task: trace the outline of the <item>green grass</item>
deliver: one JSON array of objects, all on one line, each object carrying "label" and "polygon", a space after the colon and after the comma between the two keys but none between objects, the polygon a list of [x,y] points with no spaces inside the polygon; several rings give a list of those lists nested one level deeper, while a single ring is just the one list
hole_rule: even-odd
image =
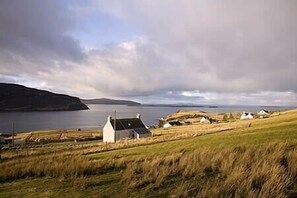
[{"label": "green grass", "polygon": [[[265,144],[277,141],[283,141],[289,144],[297,144],[297,116],[292,118],[291,116],[277,117],[264,120],[256,120],[252,122],[252,127],[235,129],[235,130],[212,134],[208,134],[201,136],[161,143],[150,145],[140,146],[96,154],[90,155],[91,159],[99,159],[122,158],[126,157],[131,159],[136,158],[136,159],[144,155],[148,157],[153,157],[158,155],[163,156],[167,155],[170,153],[182,150],[190,151],[202,147],[210,147],[213,149],[219,149],[229,147],[244,145],[254,145]],[[249,123],[246,121],[240,121],[241,123]]]},{"label": "green grass", "polygon": [[[128,179],[129,182],[123,182],[123,173],[127,172],[131,166],[136,166],[145,167],[157,160],[162,164],[162,159],[167,158],[171,159],[177,156],[189,156],[200,151],[207,153],[211,156],[205,157],[213,160],[212,155],[217,155],[222,161],[220,152],[224,151],[227,156],[236,154],[231,153],[238,148],[243,149],[263,149],[272,143],[284,144],[283,148],[297,149],[297,111],[291,111],[268,119],[248,121],[239,121],[223,124],[223,126],[228,125],[236,129],[228,131],[211,134],[207,134],[194,137],[192,133],[187,138],[162,142],[153,142],[148,145],[136,145],[129,148],[119,147],[114,150],[96,152],[97,144],[91,143],[84,147],[70,148],[65,144],[65,150],[62,144],[52,145],[48,149],[57,150],[59,153],[41,151],[40,155],[34,155],[27,157],[11,153],[10,157],[0,163],[0,169],[6,170],[8,165],[12,169],[12,173],[2,173],[3,175],[8,174],[16,175],[13,168],[22,169],[22,174],[28,177],[24,179],[11,179],[10,181],[4,180],[0,184],[0,197],[66,197],[109,197],[127,197],[125,196],[136,197],[159,196],[161,197],[168,196],[176,191],[185,192],[194,187],[200,185],[202,189],[201,178],[198,183],[195,177],[186,179],[179,175],[172,175],[172,173],[166,173],[165,181],[161,180],[160,186],[150,182],[157,178],[149,178],[150,172],[144,172],[139,174],[140,178],[134,177],[134,173]],[[229,180],[221,180],[208,178],[204,181],[209,183],[208,190],[212,189],[211,183],[219,185],[229,182],[235,175]],[[296,192],[297,176],[292,178],[290,188],[286,189],[286,193],[291,192]],[[131,187],[131,182],[137,182],[144,180],[146,175],[149,182],[144,185],[139,187]],[[50,161],[56,168],[44,166],[39,167],[39,164],[45,164]],[[171,130],[159,130],[158,133],[162,135],[170,134]],[[34,173],[34,165],[39,168],[38,173]],[[158,165],[160,169],[160,171],[167,168],[162,165]],[[38,153],[40,149],[46,149],[48,148],[37,148],[33,151]],[[80,162],[80,157],[84,163],[79,167],[78,162]],[[189,130],[194,127],[190,125],[188,129],[184,127],[182,129]],[[69,162],[69,166],[64,167],[63,164]],[[78,167],[86,171],[77,171]],[[63,171],[71,173],[66,176]],[[291,153],[284,154],[289,158]],[[212,165],[205,162],[206,167]],[[276,153],[285,151],[286,150],[275,151]],[[57,160],[55,165],[55,155],[57,155]],[[77,158],[78,160],[69,160],[72,158]],[[155,168],[151,167],[145,171]],[[168,169],[172,166],[168,164]],[[203,171],[198,173],[203,175]],[[8,151],[11,152],[20,152],[18,151]],[[233,170],[234,166],[229,169]],[[225,163],[229,163],[228,159]],[[243,159],[242,163],[246,163]],[[263,162],[265,165],[265,158]]]}]

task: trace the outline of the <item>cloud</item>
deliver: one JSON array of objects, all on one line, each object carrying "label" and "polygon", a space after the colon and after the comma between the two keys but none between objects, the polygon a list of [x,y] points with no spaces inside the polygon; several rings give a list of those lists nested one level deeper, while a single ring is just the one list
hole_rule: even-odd
[{"label": "cloud", "polygon": [[47,63],[52,60],[56,60],[60,61],[67,60],[78,61],[84,57],[84,55],[78,41],[67,35],[67,32],[71,30],[74,26],[74,21],[70,11],[62,1],[56,0],[47,1],[31,0],[26,1],[10,0],[4,0],[0,2],[0,40],[1,52],[5,53],[9,52],[15,56],[19,56],[25,59],[35,61],[39,61],[41,67],[43,63]]},{"label": "cloud", "polygon": [[[185,84],[184,88],[220,92],[251,92],[268,90],[273,91],[286,91],[290,90],[297,91],[295,86],[297,82],[295,78],[297,57],[296,35],[297,31],[297,26],[295,22],[297,3],[293,1],[281,1],[277,0],[269,1],[226,1],[173,1],[169,1],[157,2],[153,1],[132,1],[119,3],[118,1],[105,1],[104,10],[131,22],[140,27],[152,43],[151,47],[158,48],[161,53],[156,57],[151,57],[159,67],[163,68],[169,65],[181,75],[181,84]],[[196,87],[189,85],[186,79],[191,79],[196,83]]]},{"label": "cloud", "polygon": [[[0,80],[31,84],[58,92],[73,94],[85,98],[107,96],[125,98],[136,98],[143,101],[168,101],[206,103],[222,103],[230,104],[243,103],[296,104],[297,64],[297,24],[295,24],[297,3],[293,0],[284,1],[276,0],[267,1],[263,0],[251,1],[237,0],[215,1],[200,1],[194,0],[184,1],[174,0],[154,1],[136,0],[122,1],[114,0],[90,1],[86,4],[80,3],[73,4],[69,1],[42,1],[32,0],[24,2],[4,0],[0,2]],[[115,24],[124,23],[123,27],[131,27],[142,34],[128,40],[88,48],[79,37],[74,38],[73,32],[82,18],[93,17],[97,12],[99,16],[109,16],[114,20],[118,20]],[[95,20],[89,20],[94,22],[93,26],[97,25]],[[95,38],[103,35],[91,35]]]}]

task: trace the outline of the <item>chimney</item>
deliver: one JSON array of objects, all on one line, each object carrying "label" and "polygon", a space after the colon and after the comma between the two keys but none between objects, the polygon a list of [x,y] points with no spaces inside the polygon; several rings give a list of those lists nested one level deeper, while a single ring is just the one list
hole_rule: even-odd
[{"label": "chimney", "polygon": [[141,117],[139,113],[136,115],[136,118],[140,119],[140,117]]},{"label": "chimney", "polygon": [[107,120],[107,122],[110,122],[112,118],[110,115],[108,115]]}]

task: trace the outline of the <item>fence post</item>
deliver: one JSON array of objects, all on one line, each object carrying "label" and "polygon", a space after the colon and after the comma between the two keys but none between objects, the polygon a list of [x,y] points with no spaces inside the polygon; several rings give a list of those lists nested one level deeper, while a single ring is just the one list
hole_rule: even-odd
[{"label": "fence post", "polygon": [[14,147],[14,122],[12,122],[12,147]]}]

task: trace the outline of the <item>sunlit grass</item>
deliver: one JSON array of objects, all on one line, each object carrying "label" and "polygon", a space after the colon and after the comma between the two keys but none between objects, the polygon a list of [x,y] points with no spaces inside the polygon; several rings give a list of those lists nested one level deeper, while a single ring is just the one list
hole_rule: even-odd
[{"label": "sunlit grass", "polygon": [[[2,152],[3,159],[0,163],[0,197],[28,196],[41,197],[47,196],[62,197],[66,194],[73,197],[91,196],[98,197],[111,196],[116,197],[171,196],[184,197],[189,196],[210,197],[267,197],[284,197],[297,192],[297,169],[296,165],[297,157],[296,153],[297,137],[297,110],[283,113],[267,119],[247,121],[239,121],[214,125],[192,125],[180,127],[174,127],[168,130],[160,129],[154,131],[155,137],[141,140],[121,141],[115,144],[107,144],[98,142],[50,144],[46,147],[6,151]],[[229,127],[227,131],[221,129]]]}]

